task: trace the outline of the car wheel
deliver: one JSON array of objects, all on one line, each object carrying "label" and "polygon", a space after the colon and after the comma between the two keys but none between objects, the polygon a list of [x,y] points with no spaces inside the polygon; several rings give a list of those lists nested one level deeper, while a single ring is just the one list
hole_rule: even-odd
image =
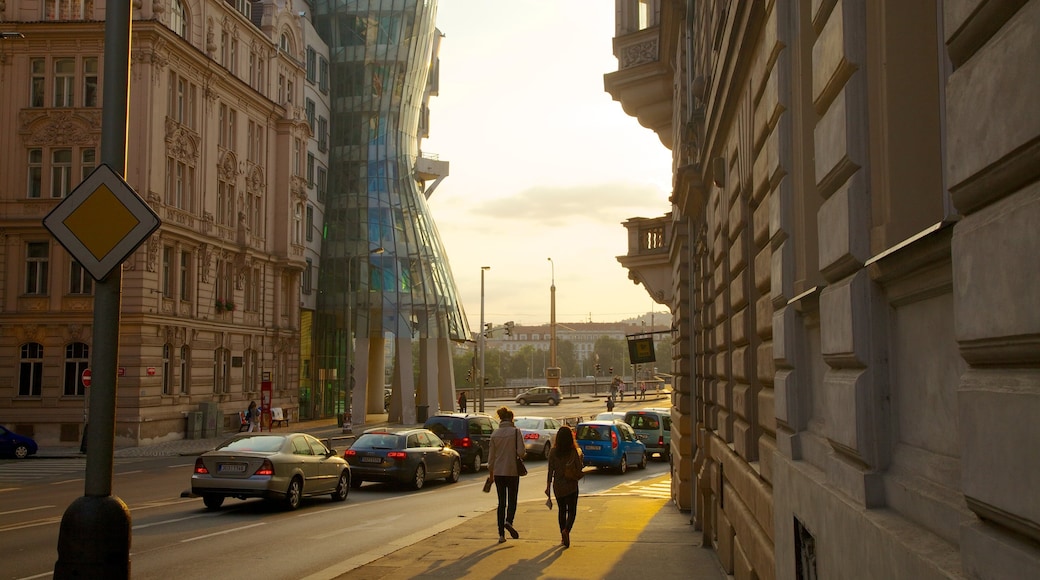
[{"label": "car wheel", "polygon": [[421,464],[419,464],[416,469],[412,483],[413,489],[418,490],[422,488],[425,482],[425,467]]},{"label": "car wheel", "polygon": [[292,511],[298,508],[301,501],[303,490],[303,485],[301,480],[299,477],[295,477],[290,481],[285,498],[285,504],[288,510]]},{"label": "car wheel", "polygon": [[621,475],[627,473],[628,467],[627,463],[627,459],[625,455],[622,455],[618,470]]},{"label": "car wheel", "polygon": [[475,455],[473,461],[470,466],[470,469],[475,473],[479,472],[481,468],[482,462],[482,457],[479,451]]},{"label": "car wheel", "polygon": [[525,398],[521,398],[517,400],[518,404],[525,406],[529,403],[527,401]]},{"label": "car wheel", "polygon": [[203,495],[203,501],[205,506],[209,509],[214,510],[219,509],[222,505],[225,499],[223,496],[215,495]]},{"label": "car wheel", "polygon": [[361,487],[364,481],[360,478],[351,477],[350,483],[350,487],[357,489]]},{"label": "car wheel", "polygon": [[461,466],[461,460],[457,459],[453,459],[450,470],[449,475],[445,478],[447,482],[451,483],[455,483],[459,480],[462,467]]},{"label": "car wheel", "polygon": [[641,455],[641,460],[637,467],[640,469],[646,469],[648,460],[647,461],[647,456],[645,452]]},{"label": "car wheel", "polygon": [[551,406],[555,406],[560,402],[553,398],[550,398],[548,401]]},{"label": "car wheel", "polygon": [[333,501],[345,501],[347,498],[350,486],[350,475],[346,472],[342,472],[337,485],[334,491],[331,495]]},{"label": "car wheel", "polygon": [[29,451],[27,446],[23,444],[20,444],[14,448],[14,454],[15,458],[20,459],[25,459],[29,455]]},{"label": "car wheel", "polygon": [[545,446],[544,446],[542,454],[543,458],[548,459],[550,451],[551,451],[551,444],[550,442],[546,442]]}]

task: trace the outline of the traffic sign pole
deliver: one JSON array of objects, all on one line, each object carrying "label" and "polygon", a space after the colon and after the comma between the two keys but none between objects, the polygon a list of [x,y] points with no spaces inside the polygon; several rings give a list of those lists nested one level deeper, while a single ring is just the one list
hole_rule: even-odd
[{"label": "traffic sign pole", "polygon": [[[130,579],[131,520],[129,509],[123,501],[111,494],[114,454],[116,372],[118,352],[121,275],[121,266],[116,266],[106,278],[95,285],[92,361],[94,386],[89,409],[91,424],[87,434],[87,456],[85,476],[85,495],[71,503],[62,517],[57,547],[58,555],[53,574],[54,579],[91,578]],[[125,176],[128,121],[131,19],[131,0],[117,0],[106,3],[104,38],[104,64],[100,162],[109,166],[121,177]]]}]

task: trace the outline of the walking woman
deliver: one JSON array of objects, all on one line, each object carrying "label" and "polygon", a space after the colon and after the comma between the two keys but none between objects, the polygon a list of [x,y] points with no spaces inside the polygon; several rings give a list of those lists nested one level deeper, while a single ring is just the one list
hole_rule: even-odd
[{"label": "walking woman", "polygon": [[520,430],[516,428],[513,422],[514,414],[509,408],[503,406],[496,411],[501,425],[491,434],[488,464],[490,480],[495,484],[498,498],[497,519],[498,523],[499,543],[505,542],[505,530],[514,539],[519,539],[519,534],[512,524],[515,516],[520,477],[517,470],[517,457],[524,458],[526,450]]},{"label": "walking woman", "polygon": [[569,426],[565,425],[559,429],[556,438],[556,444],[549,452],[547,483],[545,491],[547,496],[551,486],[556,497],[558,508],[558,517],[562,543],[566,547],[570,547],[570,532],[575,522],[577,505],[579,493],[578,482],[582,477],[583,457],[581,450],[575,443],[573,432]]}]

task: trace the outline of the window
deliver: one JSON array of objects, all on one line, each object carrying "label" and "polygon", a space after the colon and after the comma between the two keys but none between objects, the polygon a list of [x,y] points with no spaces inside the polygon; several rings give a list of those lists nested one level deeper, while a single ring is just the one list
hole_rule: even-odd
[{"label": "window", "polygon": [[53,107],[73,107],[74,90],[73,89],[76,69],[74,58],[62,58],[54,60],[54,84],[53,93],[54,97],[53,102]]},{"label": "window", "polygon": [[93,291],[93,279],[78,261],[72,260],[70,265],[69,288],[68,293],[72,295],[90,295]]},{"label": "window", "polygon": [[247,225],[254,236],[262,236],[264,232],[262,219],[263,215],[262,199],[259,193],[255,193],[247,196]]},{"label": "window", "polygon": [[197,86],[189,80],[176,72],[171,70],[168,91],[168,110],[167,115],[173,120],[192,129],[196,129],[196,116]]},{"label": "window", "polygon": [[172,395],[172,377],[171,358],[172,348],[170,344],[164,344],[162,352],[162,377],[163,395]]},{"label": "window", "polygon": [[287,101],[290,105],[294,103],[294,84],[291,80],[286,82],[286,97]]},{"label": "window", "polygon": [[302,169],[302,141],[298,138],[293,141],[293,158],[292,162],[293,168],[293,175],[300,176]]},{"label": "window", "polygon": [[32,58],[30,62],[31,77],[30,82],[30,107],[44,107],[44,96],[46,77],[46,61],[42,58]]},{"label": "window", "polygon": [[306,49],[306,77],[308,81],[312,83],[316,82],[317,76],[317,53],[312,47],[308,46]]},{"label": "window", "polygon": [[302,287],[302,293],[308,295],[312,294],[312,274],[313,264],[312,260],[308,258],[306,261],[306,265],[301,277]]},{"label": "window", "polygon": [[229,349],[219,348],[214,351],[214,392],[220,394],[229,392],[230,366],[230,353]]},{"label": "window", "polygon": [[182,346],[180,350],[180,390],[181,394],[188,394],[189,390],[191,362],[190,361],[190,348],[187,346]]},{"label": "window", "polygon": [[293,228],[292,243],[297,244],[302,244],[302,205],[298,203],[294,205],[293,212]]},{"label": "window", "polygon": [[312,134],[317,132],[316,131],[315,119],[316,115],[316,105],[314,101],[308,98],[305,101],[305,112],[308,124],[312,132]]},{"label": "window", "polygon": [[325,57],[319,57],[319,90],[323,93],[327,93],[329,89],[329,65]]},{"label": "window", "polygon": [[243,392],[254,392],[259,391],[259,362],[256,350],[246,350],[243,354],[243,383],[242,388]]},{"label": "window", "polygon": [[319,151],[324,152],[328,151],[328,121],[326,118],[319,116],[317,123],[317,133],[318,147]]},{"label": "window", "polygon": [[191,211],[192,206],[194,175],[194,168],[183,161],[178,160],[171,157],[168,161],[167,189],[166,204],[185,211]]},{"label": "window", "polygon": [[219,111],[218,145],[231,150],[235,150],[236,119],[237,115],[235,110],[229,107],[227,104],[221,103]]},{"label": "window", "polygon": [[80,181],[85,180],[96,167],[96,150],[92,148],[81,150]]},{"label": "window", "polygon": [[245,308],[249,311],[255,311],[259,310],[260,302],[260,298],[263,286],[262,270],[258,267],[254,267],[251,272],[247,277],[246,283]]},{"label": "window", "polygon": [[218,180],[218,184],[216,200],[217,206],[217,214],[216,218],[218,224],[231,227],[235,227],[235,186],[231,183],[222,180]]},{"label": "window", "polygon": [[217,260],[216,265],[216,270],[215,291],[217,300],[234,302],[234,266],[231,261],[223,260]]},{"label": "window", "polygon": [[38,397],[42,395],[43,346],[38,343],[32,342],[21,345],[19,371],[19,388],[18,395],[24,397]]},{"label": "window", "polygon": [[170,23],[170,28],[179,36],[183,38],[187,38],[187,17],[184,5],[181,0],[172,0]]},{"label": "window", "polygon": [[83,107],[98,107],[98,57],[88,57],[83,59],[84,78],[83,81],[84,88],[83,90],[84,98]]},{"label": "window", "polygon": [[307,157],[307,167],[306,174],[308,185],[308,187],[313,187],[315,182],[315,158],[312,154],[308,152]]},{"label": "window", "polygon": [[162,296],[170,300],[173,296],[172,280],[171,280],[173,264],[172,262],[174,250],[172,246],[163,246],[162,253],[162,258],[161,279],[160,281]]},{"label": "window", "polygon": [[288,53],[292,53],[291,52],[288,34],[282,33],[279,40],[279,49]]},{"label": "window", "polygon": [[179,272],[179,298],[183,301],[189,301],[191,298],[191,251],[181,251],[180,255]]},{"label": "window", "polygon": [[305,237],[307,242],[313,241],[313,232],[315,228],[314,221],[314,210],[313,206],[309,205],[306,208],[306,220],[305,227],[306,233]]},{"label": "window", "polygon": [[93,4],[92,0],[44,0],[44,20],[55,21],[84,20],[93,12]]},{"label": "window", "polygon": [[41,149],[30,149],[28,157],[28,175],[27,196],[31,199],[37,199],[41,197],[42,193],[43,154]]},{"label": "window", "polygon": [[63,392],[65,396],[78,396],[82,397],[84,394],[84,387],[82,381],[82,373],[89,367],[89,346],[81,342],[74,342],[65,347],[64,383],[64,388]]},{"label": "window", "polygon": [[285,90],[286,78],[284,74],[279,74],[278,83],[278,103],[285,103]]},{"label": "window", "polygon": [[50,198],[63,198],[71,191],[72,159],[72,150],[65,148],[52,150],[51,159],[51,169]]},{"label": "window", "polygon": [[325,202],[327,187],[327,173],[326,169],[322,167],[317,167],[316,174],[317,193],[318,201],[323,203]]},{"label": "window", "polygon": [[248,161],[258,164],[263,164],[264,146],[264,127],[258,122],[249,119],[247,127],[247,157]]},{"label": "window", "polygon": [[49,242],[29,242],[26,246],[27,250],[26,277],[25,293],[31,295],[47,295],[49,259]]}]

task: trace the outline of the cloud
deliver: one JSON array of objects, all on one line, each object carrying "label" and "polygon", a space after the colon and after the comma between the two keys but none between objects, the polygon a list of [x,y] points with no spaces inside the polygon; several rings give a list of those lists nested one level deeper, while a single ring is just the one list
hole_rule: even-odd
[{"label": "cloud", "polygon": [[609,223],[613,226],[639,212],[653,211],[648,217],[662,214],[667,208],[666,195],[653,185],[628,182],[607,183],[567,186],[535,186],[503,198],[481,200],[473,204],[469,212],[475,216],[518,221],[533,221],[545,226],[558,226],[576,221]]}]

